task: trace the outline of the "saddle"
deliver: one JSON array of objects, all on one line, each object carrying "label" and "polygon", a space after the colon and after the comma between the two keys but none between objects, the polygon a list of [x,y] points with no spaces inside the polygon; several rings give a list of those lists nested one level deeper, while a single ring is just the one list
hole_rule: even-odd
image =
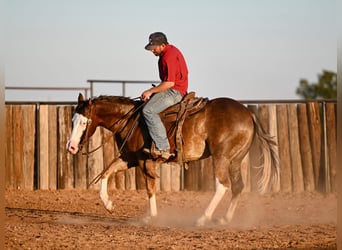
[{"label": "saddle", "polygon": [[[208,101],[208,98],[195,97],[195,92],[191,92],[186,95],[183,98],[180,102],[174,105],[159,113],[161,119],[164,125],[167,130],[168,139],[170,144],[170,152],[175,154],[175,158],[172,158],[172,161],[177,161],[178,163],[182,163],[184,158],[183,149],[183,144],[184,144],[182,132],[183,125],[186,118],[195,114],[204,108]],[[155,151],[155,146],[153,142],[152,145],[151,152]]]}]

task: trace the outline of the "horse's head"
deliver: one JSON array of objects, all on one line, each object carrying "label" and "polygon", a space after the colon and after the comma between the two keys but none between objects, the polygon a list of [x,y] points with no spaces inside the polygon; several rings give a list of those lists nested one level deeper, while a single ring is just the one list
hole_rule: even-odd
[{"label": "horse's head", "polygon": [[78,99],[78,103],[72,118],[72,123],[73,127],[71,135],[66,145],[67,151],[73,154],[77,153],[79,149],[79,146],[86,142],[89,138],[95,131],[97,125],[94,121],[93,112],[92,113],[93,108],[93,104],[91,99],[85,100],[82,94],[79,94]]}]

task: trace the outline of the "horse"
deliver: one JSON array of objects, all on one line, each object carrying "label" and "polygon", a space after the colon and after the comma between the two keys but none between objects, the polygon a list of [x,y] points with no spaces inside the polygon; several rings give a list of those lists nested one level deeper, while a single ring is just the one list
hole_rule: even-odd
[{"label": "horse", "polygon": [[[183,147],[183,162],[187,163],[196,160],[204,159],[211,156],[214,168],[215,182],[215,192],[205,211],[196,221],[196,226],[202,226],[212,221],[212,216],[219,203],[228,189],[231,189],[232,194],[226,214],[218,221],[222,224],[228,224],[232,219],[244,186],[241,173],[241,162],[249,151],[255,138],[259,139],[261,151],[263,156],[263,164],[260,168],[260,178],[258,182],[258,191],[263,194],[270,190],[279,180],[279,162],[276,143],[271,135],[266,133],[256,115],[239,102],[232,98],[220,98],[210,99],[203,108],[196,113],[185,118],[182,129]],[[156,162],[143,152],[144,147],[152,144],[146,125],[139,109],[143,105],[142,101],[120,96],[102,96],[86,99],[79,93],[78,102],[72,118],[72,131],[66,146],[68,152],[76,154],[84,144],[93,134],[99,125],[113,132],[117,145],[121,148],[119,157],[100,175],[100,197],[105,208],[112,213],[114,209],[113,202],[109,199],[107,187],[108,179],[111,174],[138,165],[144,173],[149,204],[149,213],[146,217],[147,221],[157,217],[156,188],[155,184],[158,177],[153,170]]]}]

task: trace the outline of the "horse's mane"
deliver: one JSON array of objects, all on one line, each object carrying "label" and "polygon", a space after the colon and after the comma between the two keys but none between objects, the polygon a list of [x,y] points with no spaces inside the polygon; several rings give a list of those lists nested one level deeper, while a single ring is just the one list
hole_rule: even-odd
[{"label": "horse's mane", "polygon": [[132,99],[128,97],[120,96],[115,96],[101,95],[97,97],[95,97],[91,100],[95,102],[102,102],[117,103],[119,102],[121,104],[133,104],[135,101]]}]

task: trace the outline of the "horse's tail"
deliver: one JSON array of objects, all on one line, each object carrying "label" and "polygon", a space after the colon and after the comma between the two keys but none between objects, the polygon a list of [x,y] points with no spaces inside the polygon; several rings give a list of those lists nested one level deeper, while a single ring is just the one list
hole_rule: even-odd
[{"label": "horse's tail", "polygon": [[253,120],[256,134],[259,139],[261,143],[260,145],[262,150],[264,162],[263,160],[263,168],[260,166],[262,173],[260,178],[258,182],[258,188],[261,194],[266,192],[271,184],[277,185],[279,180],[279,159],[278,155],[277,144],[274,140],[274,137],[265,132],[265,131],[261,125],[260,121],[258,119],[255,114],[251,113]]}]

